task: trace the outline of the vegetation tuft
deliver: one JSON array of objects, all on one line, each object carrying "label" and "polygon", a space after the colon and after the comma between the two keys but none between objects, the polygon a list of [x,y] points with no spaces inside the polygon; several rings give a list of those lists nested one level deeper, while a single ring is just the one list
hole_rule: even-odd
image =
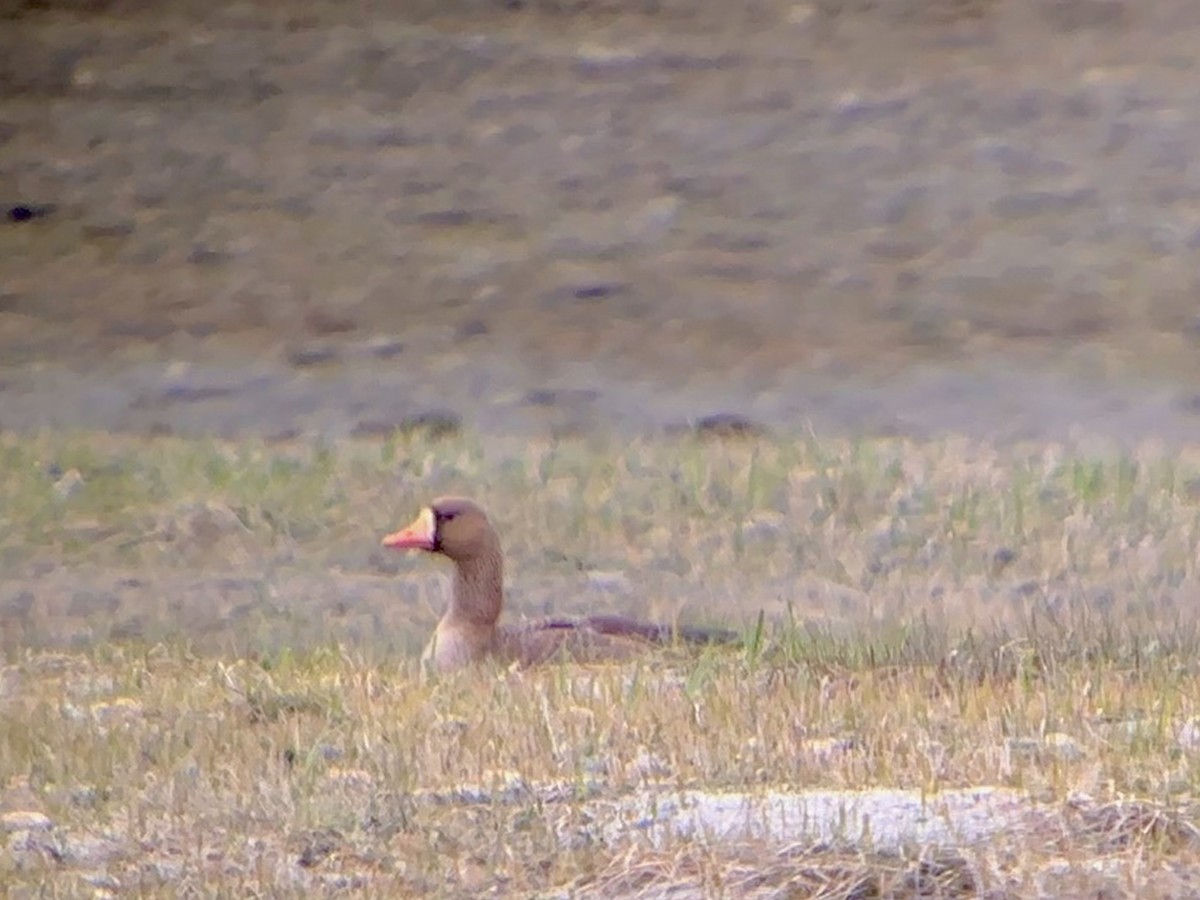
[{"label": "vegetation tuft", "polygon": [[[1197,588],[1199,499],[1196,460],[1151,454],[1088,459],[1054,447],[1003,450],[960,442],[800,442],[766,438],[525,441],[418,435],[333,447],[50,434],[0,437],[0,615],[6,664],[0,670],[0,884],[16,895],[363,895],[723,896],[1179,896],[1200,874],[1196,821],[1200,744]],[[491,509],[509,554],[510,616],[600,610],[732,625],[745,635],[739,646],[665,651],[623,666],[555,666],[522,673],[483,667],[449,678],[422,678],[413,655],[441,609],[447,569],[429,557],[386,554],[377,541],[434,494],[469,492]],[[636,821],[665,815],[680,798],[835,796],[936,798],[971,790],[1004,792],[1007,827],[989,832],[986,819],[956,841],[886,840],[887,820],[831,837],[808,832],[659,834]]]}]

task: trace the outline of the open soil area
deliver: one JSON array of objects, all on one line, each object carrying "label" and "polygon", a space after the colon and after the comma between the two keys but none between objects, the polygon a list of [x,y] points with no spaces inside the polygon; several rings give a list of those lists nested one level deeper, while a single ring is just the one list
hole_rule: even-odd
[{"label": "open soil area", "polygon": [[433,413],[493,432],[655,427],[731,412],[774,427],[846,434],[959,432],[987,438],[1197,439],[1199,197],[1193,149],[1200,144],[1200,7],[1186,0],[937,0],[457,2],[440,3],[94,3],[84,7],[8,2],[0,39],[0,319],[0,426],[22,429],[46,424],[194,434],[373,434]]}]

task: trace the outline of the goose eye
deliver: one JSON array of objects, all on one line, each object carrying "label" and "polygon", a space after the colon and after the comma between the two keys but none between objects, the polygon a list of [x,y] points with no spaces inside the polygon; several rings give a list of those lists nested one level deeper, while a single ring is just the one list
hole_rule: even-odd
[{"label": "goose eye", "polygon": [[440,522],[449,522],[454,520],[457,514],[454,512],[438,512],[435,516],[436,520]]}]

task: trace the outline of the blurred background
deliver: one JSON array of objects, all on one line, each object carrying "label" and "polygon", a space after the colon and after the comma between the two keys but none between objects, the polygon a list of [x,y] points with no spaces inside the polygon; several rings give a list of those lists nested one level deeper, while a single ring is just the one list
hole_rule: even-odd
[{"label": "blurred background", "polygon": [[542,432],[688,427],[708,417],[736,427],[923,436],[952,431],[989,439],[1200,440],[1200,268],[1200,5],[1188,0],[437,0],[265,3],[6,0],[0,13],[0,427],[80,426],[130,432],[269,436],[379,434],[403,427]]}]

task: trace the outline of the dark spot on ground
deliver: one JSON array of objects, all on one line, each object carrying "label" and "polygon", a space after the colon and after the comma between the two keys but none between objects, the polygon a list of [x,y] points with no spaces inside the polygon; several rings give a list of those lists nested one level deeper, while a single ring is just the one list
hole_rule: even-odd
[{"label": "dark spot on ground", "polygon": [[747,438],[765,435],[768,431],[763,425],[742,414],[725,412],[701,417],[693,423],[692,429],[697,435],[716,438]]},{"label": "dark spot on ground", "polygon": [[52,205],[40,205],[20,203],[10,206],[7,210],[7,217],[10,222],[17,223],[22,223],[47,216],[53,212],[56,207]]},{"label": "dark spot on ground", "polygon": [[309,345],[288,350],[287,360],[290,365],[299,368],[312,367],[336,362],[339,358],[338,349],[331,345]]}]

